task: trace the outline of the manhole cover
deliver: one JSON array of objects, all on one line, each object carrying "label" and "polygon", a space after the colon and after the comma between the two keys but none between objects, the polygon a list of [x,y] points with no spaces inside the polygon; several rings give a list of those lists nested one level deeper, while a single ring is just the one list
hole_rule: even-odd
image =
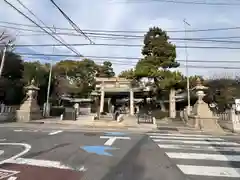
[{"label": "manhole cover", "polygon": [[84,133],[85,136],[97,136],[97,134],[95,133]]},{"label": "manhole cover", "polygon": [[158,127],[158,130],[171,131],[178,131],[178,129],[177,128],[169,127]]}]

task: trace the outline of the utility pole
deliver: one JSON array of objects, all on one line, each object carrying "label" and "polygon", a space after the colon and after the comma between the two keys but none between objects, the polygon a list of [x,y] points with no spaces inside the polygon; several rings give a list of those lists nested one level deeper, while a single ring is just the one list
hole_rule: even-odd
[{"label": "utility pole", "polygon": [[4,66],[6,53],[7,51],[7,49],[10,45],[11,47],[11,41],[8,41],[8,42],[5,46],[3,51],[1,63],[0,68],[0,78],[2,75]]},{"label": "utility pole", "polygon": [[188,104],[187,109],[187,114],[190,115],[190,107],[191,109],[190,100],[190,87],[188,67],[188,58],[187,43],[187,25],[190,26],[190,25],[186,20],[185,18],[183,21],[184,22],[185,36],[185,51],[186,59],[185,63],[186,69],[187,85],[187,100]]},{"label": "utility pole", "polygon": [[[50,115],[50,107],[49,103],[50,91],[51,85],[52,73],[53,63],[51,59],[50,65],[50,69],[48,83],[47,93],[47,97],[45,111],[45,116],[49,117]],[[54,47],[53,45],[52,53],[54,54],[55,45]],[[56,29],[53,25],[54,32],[56,33]]]}]

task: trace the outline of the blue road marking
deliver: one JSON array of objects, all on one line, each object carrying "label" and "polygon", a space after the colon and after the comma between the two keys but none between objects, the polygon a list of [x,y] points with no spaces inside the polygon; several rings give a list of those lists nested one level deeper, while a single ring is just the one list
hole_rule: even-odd
[{"label": "blue road marking", "polygon": [[107,132],[105,133],[104,134],[104,135],[111,136],[124,136],[126,134],[122,132]]},{"label": "blue road marking", "polygon": [[107,150],[113,150],[117,149],[112,147],[106,146],[83,146],[80,148],[89,153],[94,153],[98,155],[112,156],[113,155],[107,152],[104,151]]}]

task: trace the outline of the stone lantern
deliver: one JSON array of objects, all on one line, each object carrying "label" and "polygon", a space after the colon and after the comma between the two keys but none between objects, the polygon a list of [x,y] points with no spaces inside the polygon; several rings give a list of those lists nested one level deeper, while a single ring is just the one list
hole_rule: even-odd
[{"label": "stone lantern", "polygon": [[19,111],[18,109],[17,112],[17,121],[20,122],[28,122],[32,120],[38,120],[42,118],[41,110],[40,109],[37,103],[37,93],[39,89],[38,87],[34,85],[35,83],[34,79],[33,78],[30,85],[25,87],[25,88],[27,91],[26,96],[27,94],[27,98],[20,107]]},{"label": "stone lantern", "polygon": [[219,125],[217,119],[218,121],[218,118],[214,116],[208,105],[208,104],[203,101],[203,97],[205,96],[204,90],[208,89],[208,87],[205,87],[202,83],[200,79],[198,77],[197,81],[196,86],[192,89],[196,91],[196,94],[198,99],[196,103],[195,103],[191,114],[189,115],[188,120],[188,125],[192,126],[198,129],[205,131],[223,132],[222,128]]},{"label": "stone lantern", "polygon": [[205,105],[209,106],[203,101],[203,99],[206,94],[205,95],[204,90],[206,90],[209,88],[205,86],[202,83],[200,78],[197,78],[196,82],[196,86],[192,89],[196,91],[197,101],[194,106],[193,109],[193,114],[197,115],[201,115],[199,114],[200,112],[198,111],[199,109],[200,104],[204,104],[205,107]]}]

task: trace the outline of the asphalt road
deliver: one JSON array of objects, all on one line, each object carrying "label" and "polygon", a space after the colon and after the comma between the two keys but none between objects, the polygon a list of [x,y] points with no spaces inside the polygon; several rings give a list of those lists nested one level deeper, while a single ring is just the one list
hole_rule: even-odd
[{"label": "asphalt road", "polygon": [[[140,149],[143,145],[151,150],[148,154],[142,154],[147,157],[153,155],[150,153],[159,153],[159,150],[155,143],[145,135],[119,132],[73,132],[61,130],[46,130],[26,128],[0,128],[0,179],[16,180],[49,180],[73,180],[86,179],[90,180],[115,179],[122,177],[122,170],[129,176],[129,169],[125,169],[129,163],[136,160],[136,155],[139,155]],[[136,171],[131,176],[141,179],[143,171]],[[149,174],[148,176],[153,178],[158,179],[158,175],[154,174]],[[150,161],[148,162],[152,165]]]},{"label": "asphalt road", "polygon": [[240,178],[240,137],[212,137],[208,135],[180,134],[158,133],[154,133],[142,134],[126,132],[90,132],[72,131],[57,129],[48,129],[42,130],[38,128],[9,128],[0,127],[0,179],[9,180],[81,180],[157,180],[161,179],[168,180],[184,180],[188,179],[195,180],[234,180]]}]

